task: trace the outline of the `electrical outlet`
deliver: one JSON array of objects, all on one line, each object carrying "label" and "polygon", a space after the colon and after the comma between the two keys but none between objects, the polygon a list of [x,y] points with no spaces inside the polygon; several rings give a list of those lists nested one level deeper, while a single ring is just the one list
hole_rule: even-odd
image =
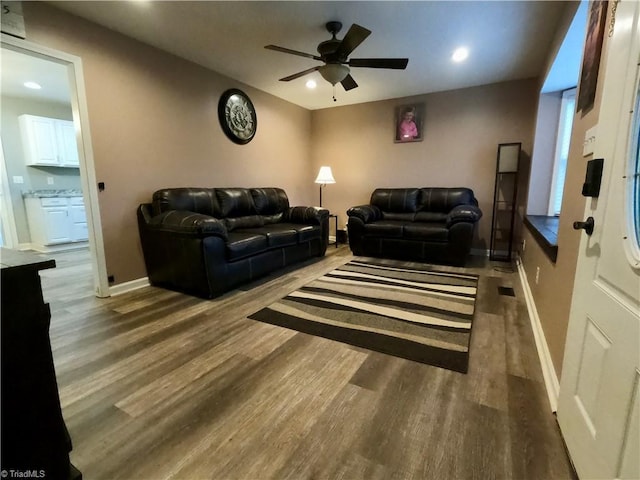
[{"label": "electrical outlet", "polygon": [[536,286],[539,282],[540,268],[541,267],[536,267],[536,273],[535,280]]},{"label": "electrical outlet", "polygon": [[24,182],[24,178],[21,176],[13,176],[12,179],[14,184],[23,184]]},{"label": "electrical outlet", "polygon": [[54,183],[54,178],[52,177],[47,177],[47,184],[49,185],[53,185]]}]

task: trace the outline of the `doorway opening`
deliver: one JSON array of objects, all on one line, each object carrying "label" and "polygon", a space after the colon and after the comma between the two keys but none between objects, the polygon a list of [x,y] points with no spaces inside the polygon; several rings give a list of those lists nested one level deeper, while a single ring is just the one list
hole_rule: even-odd
[{"label": "doorway opening", "polygon": [[[3,246],[17,249],[34,249],[55,256],[55,251],[83,247],[91,265],[94,294],[99,297],[109,297],[109,292],[93,159],[81,59],[74,56],[2,34],[2,130],[0,134],[2,140],[1,197]],[[52,236],[42,233],[44,224],[51,228]],[[34,127],[37,137],[29,137]],[[33,144],[39,147],[33,155]]]}]

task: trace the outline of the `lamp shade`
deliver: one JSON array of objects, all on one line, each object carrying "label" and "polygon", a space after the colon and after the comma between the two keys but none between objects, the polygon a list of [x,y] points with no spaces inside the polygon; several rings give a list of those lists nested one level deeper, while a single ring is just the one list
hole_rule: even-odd
[{"label": "lamp shade", "polygon": [[315,183],[324,184],[332,184],[336,183],[331,170],[331,167],[327,166],[321,166],[318,174],[316,180],[315,178]]},{"label": "lamp shade", "polygon": [[350,72],[349,68],[341,64],[337,64],[329,63],[322,66],[318,69],[323,78],[327,81],[333,85],[342,81]]}]

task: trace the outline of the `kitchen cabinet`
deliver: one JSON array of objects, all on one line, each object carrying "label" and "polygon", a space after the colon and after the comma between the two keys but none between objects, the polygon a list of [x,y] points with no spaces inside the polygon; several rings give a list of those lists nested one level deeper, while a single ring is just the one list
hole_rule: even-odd
[{"label": "kitchen cabinet", "polygon": [[70,121],[24,114],[19,116],[19,122],[26,165],[33,166],[50,166],[72,168],[79,168],[79,158],[74,123]]},{"label": "kitchen cabinet", "polygon": [[58,144],[59,153],[62,166],[79,168],[79,158],[77,146],[75,127],[72,121],[61,120],[57,120],[56,125]]},{"label": "kitchen cabinet", "polygon": [[77,242],[88,241],[88,233],[85,209],[82,197],[77,197],[33,197],[25,198],[25,202],[32,246],[36,249],[54,245]]},{"label": "kitchen cabinet", "polygon": [[71,222],[71,228],[70,233],[71,241],[86,241],[88,238],[88,233],[85,209],[82,197],[69,197],[69,215]]}]

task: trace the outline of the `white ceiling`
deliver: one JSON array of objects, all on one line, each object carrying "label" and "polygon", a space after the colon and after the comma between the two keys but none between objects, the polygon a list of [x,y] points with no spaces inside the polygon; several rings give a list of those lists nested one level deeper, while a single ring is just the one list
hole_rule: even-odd
[{"label": "white ceiling", "polygon": [[[67,66],[37,57],[19,53],[8,48],[2,48],[0,56],[1,76],[0,91],[2,95],[51,101],[68,104],[70,103],[70,92]],[[36,82],[43,87],[39,90],[28,89],[23,84],[30,81]]]},{"label": "white ceiling", "polygon": [[[324,108],[427,93],[537,76],[542,74],[556,28],[566,5],[564,1],[511,1],[303,1],[255,2],[233,1],[129,1],[107,2],[55,1],[51,3],[62,9],[199,64],[232,78],[308,109]],[[337,37],[341,39],[353,22],[374,32],[351,54],[350,58],[391,57],[409,57],[407,70],[389,70],[353,68],[351,74],[360,86],[346,93],[338,84],[336,91],[337,102],[332,101],[333,89],[317,72],[290,82],[279,82],[279,78],[322,64],[315,60],[263,49],[266,44],[273,44],[314,54],[318,43],[330,38],[324,23],[333,20],[341,21],[344,27]],[[450,60],[453,49],[465,45],[471,52],[466,62],[457,65]],[[305,81],[313,77],[319,86],[314,90],[306,89]]]}]

